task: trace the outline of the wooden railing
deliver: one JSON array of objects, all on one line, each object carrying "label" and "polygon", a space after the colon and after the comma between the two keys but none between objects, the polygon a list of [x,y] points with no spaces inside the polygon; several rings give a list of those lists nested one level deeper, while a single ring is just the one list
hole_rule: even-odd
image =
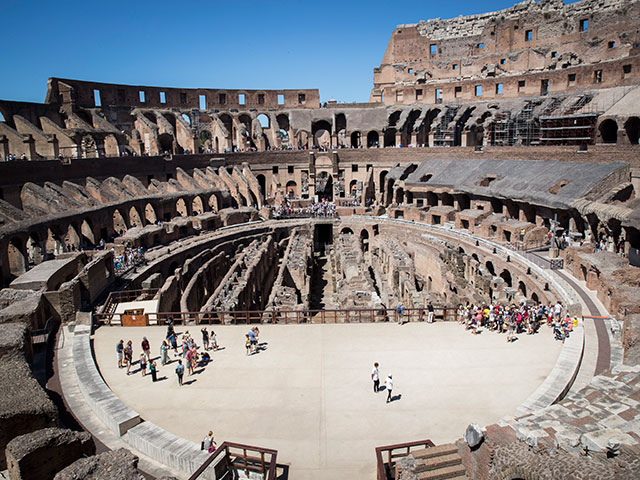
[{"label": "wooden railing", "polygon": [[[325,310],[283,310],[191,312],[154,312],[146,313],[148,321],[155,320],[157,324],[166,324],[170,320],[176,324],[234,324],[260,324],[264,323],[281,324],[323,323],[357,323],[394,322],[399,323],[428,321],[428,310],[424,308],[406,308],[401,315],[396,309],[347,309]],[[443,307],[434,307],[434,320],[447,321],[455,320],[456,313],[454,309]],[[97,313],[94,318],[100,323],[105,324],[122,323],[122,313]]]},{"label": "wooden railing", "polygon": [[[395,459],[409,455],[412,450],[434,447],[435,445],[432,441],[427,439],[427,440],[418,441],[378,447],[376,449],[377,473],[377,480],[390,480],[395,479]],[[385,455],[386,457],[386,464],[385,461]]]},{"label": "wooden railing", "polygon": [[233,470],[242,470],[248,479],[250,472],[258,473],[262,475],[264,480],[276,480],[277,474],[277,451],[270,449],[229,442],[223,442],[207,459],[189,478],[189,480],[198,480],[208,468],[213,468],[215,472],[214,478],[220,480],[233,479],[238,477]]},{"label": "wooden railing", "polygon": [[153,297],[158,291],[158,289],[141,289],[137,290],[123,290],[110,292],[99,316],[105,317],[108,316],[112,316],[119,303],[129,302],[134,301],[143,295]]}]

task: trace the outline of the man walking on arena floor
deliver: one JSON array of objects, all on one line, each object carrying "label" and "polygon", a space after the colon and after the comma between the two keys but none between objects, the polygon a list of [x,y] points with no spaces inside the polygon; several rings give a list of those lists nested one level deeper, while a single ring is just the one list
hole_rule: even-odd
[{"label": "man walking on arena floor", "polygon": [[380,381],[379,378],[379,369],[378,371],[379,364],[375,361],[374,366],[374,367],[372,371],[371,376],[373,383],[373,389],[376,394],[379,390]]}]

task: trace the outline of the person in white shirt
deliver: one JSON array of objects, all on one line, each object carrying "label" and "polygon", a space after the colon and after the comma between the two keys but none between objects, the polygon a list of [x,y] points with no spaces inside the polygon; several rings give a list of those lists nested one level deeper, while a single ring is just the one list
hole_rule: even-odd
[{"label": "person in white shirt", "polygon": [[374,366],[371,375],[371,376],[373,383],[373,387],[374,393],[378,393],[380,384],[379,375],[379,369],[378,371],[379,364],[375,361]]},{"label": "person in white shirt", "polygon": [[388,393],[386,403],[389,403],[392,399],[393,383],[392,376],[393,375],[389,374],[385,382],[385,386]]},{"label": "person in white shirt", "polygon": [[216,443],[212,431],[209,431],[207,435],[208,436],[205,436],[202,442],[202,450],[208,451],[210,454],[214,449],[215,451]]}]

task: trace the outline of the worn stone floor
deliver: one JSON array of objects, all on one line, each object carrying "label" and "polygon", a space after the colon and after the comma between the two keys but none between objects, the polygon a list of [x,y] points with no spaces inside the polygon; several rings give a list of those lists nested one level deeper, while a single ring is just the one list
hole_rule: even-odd
[{"label": "worn stone floor", "polygon": [[[178,387],[174,370],[176,362],[158,369],[161,381],[153,384],[150,376],[143,378],[139,372],[129,376],[117,368],[115,346],[120,338],[134,341],[134,360],[140,357],[142,336],[148,336],[154,355],[159,356],[159,347],[166,331],[165,327],[102,327],[95,332],[94,347],[101,374],[115,393],[144,418],[179,436],[198,442],[211,428],[219,442],[226,440],[277,449],[279,463],[290,464],[290,478],[318,479],[323,478],[375,479],[375,446],[431,438],[437,445],[460,438],[469,423],[490,424],[513,412],[543,381],[553,367],[561,348],[545,325],[536,336],[521,335],[516,343],[508,344],[504,335],[487,332],[474,336],[455,323],[413,323],[402,325],[384,323],[375,324],[301,325],[262,325],[260,338],[265,350],[251,356],[245,356],[244,341],[247,326],[214,326],[222,350],[213,353],[213,362],[190,377],[185,377],[186,386]],[[374,360],[380,362],[381,377],[393,373],[395,401],[386,405],[386,392],[373,393],[370,374]],[[199,342],[201,338],[199,327],[177,327],[178,332],[189,330]]]}]

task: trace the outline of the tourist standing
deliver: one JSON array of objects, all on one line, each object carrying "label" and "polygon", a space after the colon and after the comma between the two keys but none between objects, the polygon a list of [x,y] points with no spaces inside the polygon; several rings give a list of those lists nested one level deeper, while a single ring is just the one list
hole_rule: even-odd
[{"label": "tourist standing", "polygon": [[376,394],[379,390],[380,381],[379,378],[379,369],[378,371],[379,364],[375,361],[374,366],[371,375],[371,376],[373,383],[373,390]]},{"label": "tourist standing", "polygon": [[402,325],[403,323],[404,306],[401,304],[397,306],[396,311],[398,318],[398,324]]},{"label": "tourist standing", "polygon": [[133,341],[129,340],[125,348],[124,353],[124,357],[126,365],[127,370],[126,372],[128,376],[130,373],[130,367],[131,369],[133,355],[132,342]]},{"label": "tourist standing", "polygon": [[152,381],[155,382],[157,381],[157,366],[155,361],[152,361],[150,365],[150,372],[152,377]]},{"label": "tourist standing", "polygon": [[142,376],[146,376],[147,361],[146,357],[144,353],[141,353],[140,358],[140,362],[139,360],[140,365],[140,369],[142,373]]},{"label": "tourist standing", "polygon": [[151,357],[150,346],[149,342],[146,336],[142,339],[141,345],[143,352],[147,357],[147,361],[151,362]]},{"label": "tourist standing", "polygon": [[161,363],[164,367],[168,362],[168,353],[169,347],[166,340],[163,340],[162,344],[160,348],[161,358]]},{"label": "tourist standing", "polygon": [[245,337],[246,337],[245,341],[246,355],[249,356],[251,352],[251,340],[249,334],[246,334]]},{"label": "tourist standing", "polygon": [[216,335],[213,329],[212,329],[209,336],[210,338],[211,349],[216,351],[218,350],[218,346],[217,339]]},{"label": "tourist standing", "polygon": [[392,401],[393,381],[392,376],[390,373],[386,379],[385,384],[385,385],[387,392],[388,393],[386,403],[388,403]]},{"label": "tourist standing", "polygon": [[189,348],[186,352],[185,357],[187,366],[188,374],[189,376],[193,374],[193,349]]},{"label": "tourist standing", "polygon": [[178,365],[177,365],[175,370],[178,380],[179,387],[180,386],[184,385],[183,384],[184,366],[182,364],[182,360],[178,360]]},{"label": "tourist standing", "polygon": [[118,368],[122,368],[123,367],[124,347],[124,341],[122,340],[121,339],[117,345],[116,349],[118,361]]},{"label": "tourist standing", "polygon": [[433,323],[434,319],[434,308],[431,302],[429,302],[427,308],[428,314],[427,319],[428,323]]},{"label": "tourist standing", "polygon": [[201,328],[203,346],[205,350],[209,350],[209,335],[206,329],[206,327]]}]

